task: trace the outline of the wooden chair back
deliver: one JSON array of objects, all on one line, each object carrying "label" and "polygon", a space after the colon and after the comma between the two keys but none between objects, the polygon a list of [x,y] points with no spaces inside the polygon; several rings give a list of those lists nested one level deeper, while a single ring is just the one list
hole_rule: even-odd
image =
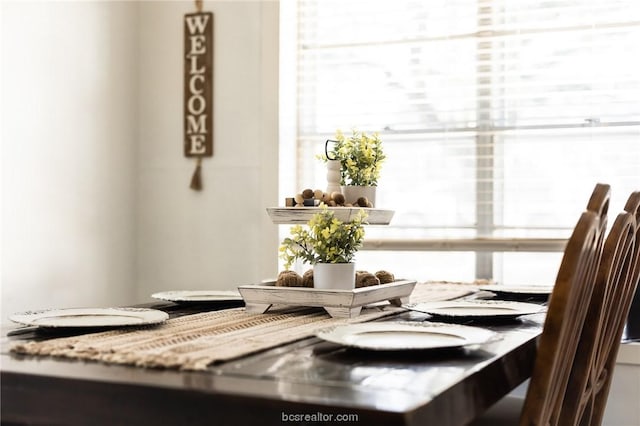
[{"label": "wooden chair back", "polygon": [[600,224],[601,238],[603,241],[606,232],[609,207],[610,203],[611,191],[610,185],[601,183],[597,183],[593,190],[587,205],[587,210],[596,213],[600,219]]},{"label": "wooden chair back", "polygon": [[602,228],[606,228],[607,218],[609,208],[611,192],[610,184],[597,183],[587,204],[587,211],[591,211],[597,214],[600,218]]},{"label": "wooden chair back", "polygon": [[606,220],[609,208],[610,196],[611,190],[610,185],[601,183],[597,183],[588,202],[587,207],[587,211],[591,211],[596,213],[606,224]]},{"label": "wooden chair back", "polygon": [[560,425],[600,425],[602,420],[625,322],[640,278],[640,192],[633,192],[629,198],[625,207],[625,211],[617,216],[606,239],[592,297],[573,368],[569,380],[569,385],[560,417]]},{"label": "wooden chair back", "polygon": [[[623,336],[633,339],[640,337],[640,282],[638,282],[635,294],[628,314]],[[631,212],[640,210],[638,207],[633,207],[640,203],[640,195],[636,194],[635,196],[631,196],[625,207],[625,210]],[[637,224],[640,224],[640,217],[636,216],[636,220]]]},{"label": "wooden chair back", "polygon": [[[520,418],[520,425],[557,425],[571,371],[593,290],[602,248],[602,236],[601,219],[603,212],[605,216],[609,196],[600,198],[599,205],[603,207],[597,211],[588,210],[581,215],[568,241],[549,302],[544,327],[538,343],[538,350],[531,379]],[[591,205],[590,209],[597,210]]]}]

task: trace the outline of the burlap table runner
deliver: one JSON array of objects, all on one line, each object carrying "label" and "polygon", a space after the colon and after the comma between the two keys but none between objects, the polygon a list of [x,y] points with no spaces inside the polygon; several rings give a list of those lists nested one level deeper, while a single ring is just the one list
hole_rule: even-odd
[{"label": "burlap table runner", "polygon": [[[202,370],[212,363],[224,361],[312,336],[320,329],[331,326],[369,321],[402,312],[403,308],[386,305],[362,309],[360,316],[352,318],[332,318],[322,309],[281,309],[261,314],[248,314],[241,308],[199,313],[171,319],[158,326],[132,329],[120,329],[77,336],[53,339],[37,342],[33,341],[14,344],[11,350],[16,353],[101,361],[107,363],[136,365],[144,367],[175,368],[186,370]],[[454,299],[475,291],[478,285],[458,283],[429,282],[417,284],[410,298],[411,303]]]}]

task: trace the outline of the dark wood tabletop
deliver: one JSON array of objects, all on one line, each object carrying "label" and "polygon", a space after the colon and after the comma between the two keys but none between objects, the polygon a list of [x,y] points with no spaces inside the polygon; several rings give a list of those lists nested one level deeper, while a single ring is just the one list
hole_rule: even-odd
[{"label": "dark wood tabletop", "polygon": [[[536,339],[541,331],[541,325],[528,321],[515,321],[509,323],[480,325],[498,331],[502,339],[475,349],[434,351],[378,352],[350,349],[312,337],[276,348],[209,367],[206,371],[181,371],[165,369],[149,369],[84,361],[17,355],[9,352],[11,341],[49,338],[58,336],[38,331],[15,332],[15,326],[3,326],[0,359],[1,378],[1,423],[31,424],[186,425],[315,424],[464,425],[530,376],[536,352]],[[185,307],[168,303],[151,306],[168,311],[172,317],[195,312],[207,307]],[[406,312],[390,320],[420,321],[430,318],[425,314]]]}]

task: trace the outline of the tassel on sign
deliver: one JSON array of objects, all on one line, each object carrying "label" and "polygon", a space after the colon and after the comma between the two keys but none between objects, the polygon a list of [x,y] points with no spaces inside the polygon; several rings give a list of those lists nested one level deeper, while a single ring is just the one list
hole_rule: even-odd
[{"label": "tassel on sign", "polygon": [[197,163],[196,168],[193,174],[190,185],[190,188],[198,191],[202,189],[201,167],[201,159],[199,156],[197,159]]}]

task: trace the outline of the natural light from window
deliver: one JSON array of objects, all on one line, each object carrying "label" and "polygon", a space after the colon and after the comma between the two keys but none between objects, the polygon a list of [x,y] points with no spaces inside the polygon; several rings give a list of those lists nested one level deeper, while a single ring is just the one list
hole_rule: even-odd
[{"label": "natural light from window", "polygon": [[513,250],[513,244],[495,252],[457,251],[453,249],[384,250],[384,240],[510,238],[523,243],[532,238],[567,238],[597,181],[612,185],[612,214],[621,210],[629,193],[640,188],[640,2],[633,0],[610,1],[446,0],[424,2],[413,0],[282,0],[281,5],[281,197],[309,188],[325,188],[326,168],[316,157],[337,129],[379,131],[387,155],[378,188],[377,207],[396,210],[391,226],[368,227],[366,240],[379,242],[381,250],[360,251],[357,266],[367,270],[387,269],[417,279],[469,280],[479,277],[514,283],[552,283],[562,255],[557,248],[537,253]]}]

